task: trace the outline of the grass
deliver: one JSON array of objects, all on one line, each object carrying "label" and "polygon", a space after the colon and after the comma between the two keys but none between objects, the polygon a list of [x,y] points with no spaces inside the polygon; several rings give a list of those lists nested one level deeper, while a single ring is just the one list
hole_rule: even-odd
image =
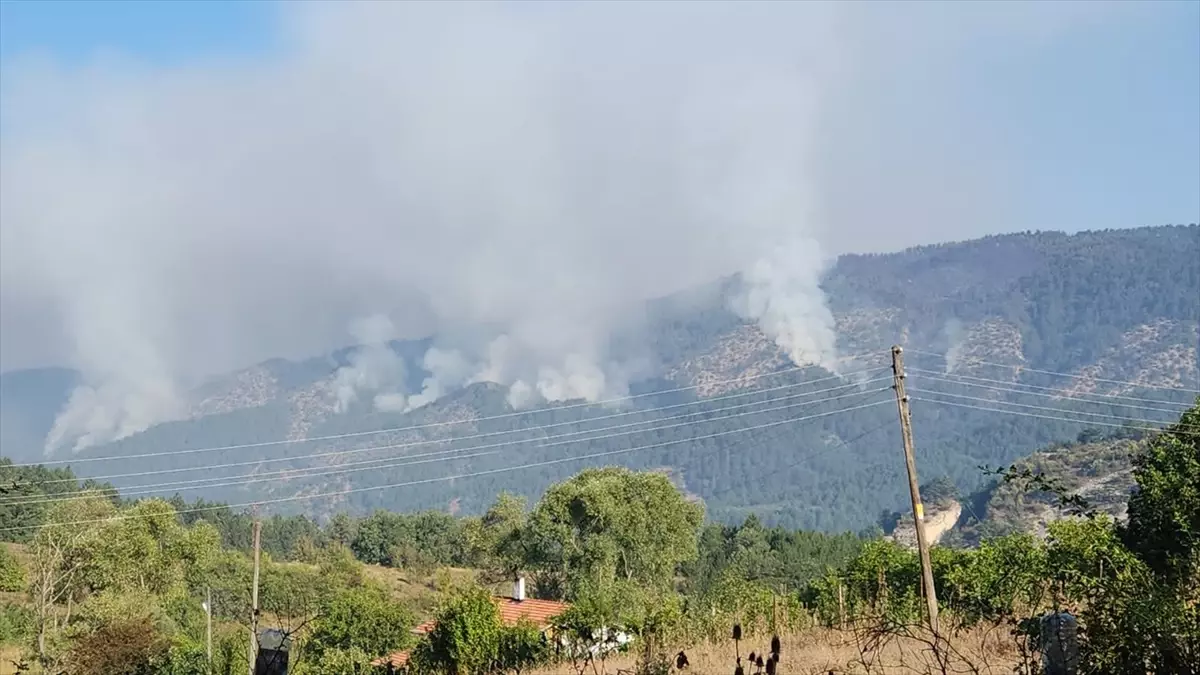
[{"label": "grass", "polygon": [[[895,675],[931,672],[923,664],[928,655],[925,645],[918,640],[897,638],[874,652],[860,649],[860,643],[853,632],[820,628],[781,636],[782,645],[779,672],[790,675],[867,674]],[[964,667],[969,662],[982,674],[1011,674],[1020,657],[1004,631],[993,629],[970,631],[951,638],[951,644],[962,655],[952,666],[952,672],[973,672]],[[732,675],[735,665],[734,644],[702,644],[683,648],[690,665],[685,672],[700,675]],[[603,673],[634,672],[635,654],[623,654],[607,660]],[[768,649],[770,637],[751,637],[741,642],[741,650],[744,665],[749,652]],[[575,675],[570,664],[561,664],[536,671],[535,675]],[[755,672],[755,668],[745,667],[747,675]],[[669,653],[680,651],[678,646]]]},{"label": "grass", "polygon": [[22,648],[18,646],[6,645],[0,646],[0,675],[14,675],[17,671],[13,661],[18,661],[22,653]]}]

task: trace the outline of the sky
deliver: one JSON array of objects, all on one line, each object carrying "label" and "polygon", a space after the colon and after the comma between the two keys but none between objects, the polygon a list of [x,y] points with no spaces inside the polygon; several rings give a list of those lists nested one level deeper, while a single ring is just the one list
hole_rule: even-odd
[{"label": "sky", "polygon": [[[953,102],[956,114],[985,117],[1002,128],[997,131],[1026,154],[1017,175],[1021,204],[997,230],[1035,229],[1100,229],[1192,221],[1200,217],[1200,22],[1200,3],[1193,0],[1146,2],[1154,7],[1135,21],[1086,26],[1020,58],[982,60],[956,69],[952,63],[930,66],[939,72],[915,75],[921,79],[940,77],[957,85],[970,100]],[[0,64],[38,53],[78,67],[108,52],[161,66],[182,64],[192,60],[264,55],[279,47],[279,6],[273,2],[249,0],[1,0],[0,5]],[[909,83],[901,79],[891,84],[900,99]],[[965,226],[963,236],[978,234]]]},{"label": "sky", "polygon": [[[836,364],[832,322],[818,280],[833,256],[1031,229],[1098,229],[1200,221],[1200,2],[647,3],[153,2],[0,0],[0,370],[56,363],[78,368],[85,381],[59,419],[60,441],[102,442],[187,413],[189,387],[206,377],[274,356],[303,357],[352,342],[376,346],[339,378],[345,398],[371,394],[378,406],[405,409],[475,380],[507,385],[512,402],[610,397],[654,370],[644,354],[613,351],[613,340],[634,344],[642,324],[635,303],[740,271],[748,283],[730,307],[758,325],[798,362]],[[403,371],[380,347],[389,337],[439,335],[424,364],[431,375],[421,391],[402,391]]]}]

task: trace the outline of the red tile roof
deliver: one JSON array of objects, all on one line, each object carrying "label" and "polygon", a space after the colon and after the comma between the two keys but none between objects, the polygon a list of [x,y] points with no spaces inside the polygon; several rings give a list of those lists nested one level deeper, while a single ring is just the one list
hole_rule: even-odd
[{"label": "red tile roof", "polygon": [[544,628],[548,626],[552,618],[560,614],[569,608],[569,604],[556,601],[533,599],[527,599],[520,601],[506,597],[497,599],[501,621],[507,625],[515,625],[522,618],[528,619],[540,628]]},{"label": "red tile roof", "polygon": [[408,651],[400,651],[392,654],[386,657],[379,658],[371,662],[371,665],[376,667],[389,665],[393,668],[398,669],[403,668],[408,662],[410,654]]}]

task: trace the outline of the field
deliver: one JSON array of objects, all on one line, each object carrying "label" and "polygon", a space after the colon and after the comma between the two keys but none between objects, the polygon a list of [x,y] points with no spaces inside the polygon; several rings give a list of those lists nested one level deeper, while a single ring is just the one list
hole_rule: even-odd
[{"label": "field", "polygon": [[[814,629],[783,636],[779,673],[791,675],[864,674],[899,675],[942,671],[927,668],[930,658],[927,645],[915,639],[898,639],[890,641],[877,650],[867,650],[865,640],[860,640],[851,630]],[[971,672],[983,674],[1011,674],[1019,661],[1019,653],[1004,629],[992,628],[968,632],[951,638],[952,651],[959,653],[949,665],[947,672]],[[707,675],[732,674],[735,667],[734,647],[731,642],[723,645],[706,644],[684,649],[689,665],[685,672]],[[611,675],[633,672],[635,657],[629,653],[608,659],[602,672]],[[769,639],[752,639],[743,641],[740,647],[744,662],[749,652],[768,647]],[[536,675],[573,675],[578,672],[568,664],[561,665],[536,671]],[[757,672],[755,668],[746,667],[746,675]]]}]

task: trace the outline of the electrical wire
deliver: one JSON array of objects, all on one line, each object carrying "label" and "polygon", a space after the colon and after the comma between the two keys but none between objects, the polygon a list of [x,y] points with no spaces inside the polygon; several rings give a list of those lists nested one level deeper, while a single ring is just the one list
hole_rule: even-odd
[{"label": "electrical wire", "polygon": [[[1177,416],[1190,406],[1183,404],[1177,404],[1183,407],[1179,409],[1172,409],[1133,405],[1102,401],[1093,401],[1048,393],[1025,391],[1013,388],[992,386],[960,381],[934,375],[927,375],[917,380],[928,379],[934,381],[968,387],[973,387],[993,391],[1013,393],[1021,395],[1036,396],[1054,399],[1095,405],[1116,406],[1137,410],[1169,413]],[[930,371],[919,371],[924,374]],[[918,372],[914,369],[909,369],[913,372]]]},{"label": "electrical wire", "polygon": [[[397,432],[421,430],[518,417],[542,413],[613,404],[648,397],[695,390],[703,387],[738,383],[807,370],[813,366],[798,366],[777,371],[690,386],[631,395],[592,402],[584,402],[559,406],[549,406],[527,411],[519,411],[469,419],[448,421],[368,431],[352,432],[299,439],[289,439],[206,447],[114,456],[86,457],[25,463],[13,463],[13,467],[45,466],[190,454],[256,448],[335,440]],[[843,379],[847,376],[884,369],[886,365],[831,376],[808,381],[809,384],[837,379]],[[861,354],[842,358],[838,360],[853,360],[871,354]]]},{"label": "electrical wire", "polygon": [[[371,486],[319,493],[289,496],[230,505],[226,504],[177,510],[175,515],[221,510],[243,509],[275,504],[391,489],[464,479],[530,469],[571,462],[588,460],[653,449],[679,443],[699,441],[820,418],[891,403],[891,400],[881,400],[847,408],[736,429],[723,431],[701,436],[574,457],[560,458],[508,467],[377,486]],[[146,517],[155,517],[159,514],[117,514],[106,518],[88,519],[38,525],[0,527],[0,532],[20,531],[45,527],[73,526],[130,520]]]},{"label": "electrical wire", "polygon": [[[1062,421],[1085,425],[1118,428],[1131,428],[1159,432],[1163,431],[1163,427],[1147,426],[1137,426],[1125,424],[1119,424],[1089,420],[1080,420],[1059,416],[1043,415],[1010,410],[999,409],[927,398],[912,398],[915,400],[942,405],[990,412],[994,412],[1027,417]],[[1195,433],[1185,431],[1183,433]]]},{"label": "electrical wire", "polygon": [[[1169,390],[1200,394],[1200,390],[1194,390],[1189,388],[1164,385],[1155,385],[1118,380],[1101,378],[1061,372],[1031,368],[1021,365],[1003,364],[971,358],[972,363],[996,367],[1070,378],[1123,385],[1135,388]],[[912,353],[930,356],[946,360],[945,355],[934,352],[915,349],[906,349]]]},{"label": "electrical wire", "polygon": [[[1173,422],[1141,418],[1128,417],[1083,411],[1067,410],[1045,406],[1041,406],[1004,401],[951,393],[934,390],[915,389],[918,393],[927,394],[933,394],[960,399],[985,402],[997,405],[1006,405],[1039,410],[1059,412],[1063,414],[1086,415],[1112,419],[1151,424],[1169,424]],[[1078,422],[1089,423],[1089,420],[1073,420]]]},{"label": "electrical wire", "polygon": [[[346,469],[346,465],[300,468],[271,473],[236,477],[208,478],[152,484],[142,484],[119,488],[118,492],[123,496],[161,492],[167,487],[189,485],[186,489],[205,489],[263,482],[276,477],[283,479],[336,475],[442,461],[450,461],[499,454],[502,450],[491,451],[416,461],[406,461],[415,457],[409,456],[398,462],[395,458],[385,458],[350,464],[349,466],[373,464],[369,467]],[[694,421],[551,443],[539,442],[534,448],[539,449],[600,440],[634,434],[658,432],[679,427],[785,410],[801,406],[812,406],[836,400],[888,391],[888,386],[848,394]],[[605,431],[693,416],[699,414],[708,414],[790,399],[806,395],[802,394],[787,397],[689,414],[597,429],[579,431],[536,439],[528,439],[442,451],[425,455],[455,453],[517,445]],[[70,494],[81,495],[95,492],[92,490],[80,490],[73,493],[60,493],[35,500],[21,501],[0,501],[4,505],[21,505],[70,501]]]},{"label": "electrical wire", "polygon": [[[807,386],[812,381],[805,383],[795,383],[677,404],[591,417],[583,419],[454,437],[430,439],[300,455],[187,467],[181,467],[85,477],[95,481],[207,470],[215,470],[321,458],[338,457],[382,450],[409,448],[538,431],[636,415],[642,415],[692,406],[705,405],[715,402]],[[747,406],[831,392],[889,379],[885,377],[865,380],[773,399],[743,404]],[[40,485],[76,481],[78,477],[38,481]],[[453,449],[407,456],[411,457],[433,456],[455,451]],[[670,418],[658,418],[629,424],[630,426],[660,422]],[[687,414],[694,415],[721,411],[729,408],[716,408]],[[620,427],[607,427],[573,433],[585,433]],[[875,373],[885,368],[876,368]]]},{"label": "electrical wire", "polygon": [[[1016,382],[956,374],[949,374],[918,368],[908,367],[906,372],[922,374],[933,377],[954,378],[955,383],[964,380],[1005,385],[1056,393],[1048,395],[1049,397],[1101,404],[1107,404],[1103,401],[1091,401],[1082,397],[1100,397],[1116,400],[1123,400],[1179,406],[1184,409],[1191,407],[1191,403],[1178,402],[1127,396],[1116,394],[1094,392],[1065,395],[1060,388],[1048,387]],[[1126,405],[1126,407],[1140,407],[1116,403],[1110,405]],[[1020,392],[1032,394],[1034,392]],[[965,385],[969,383],[960,382]],[[1045,396],[1047,394],[1036,394]]]}]

